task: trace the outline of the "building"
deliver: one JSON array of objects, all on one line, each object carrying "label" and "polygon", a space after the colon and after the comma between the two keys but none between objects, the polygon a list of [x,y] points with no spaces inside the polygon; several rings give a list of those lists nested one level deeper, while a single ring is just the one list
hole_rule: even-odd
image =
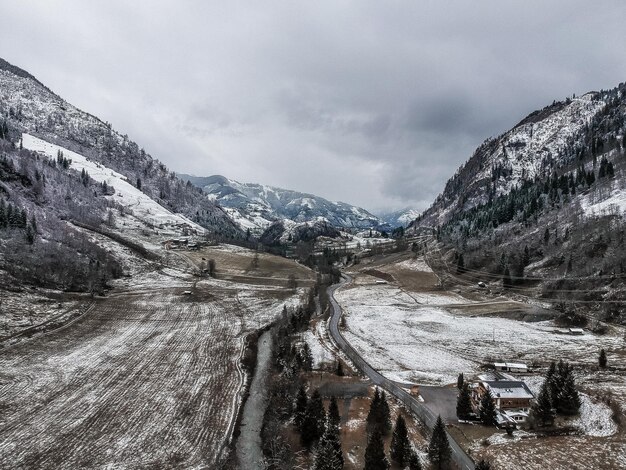
[{"label": "building", "polygon": [[513,363],[506,362],[502,363],[494,363],[494,368],[498,371],[513,372],[524,373],[528,372],[528,365],[521,363]]},{"label": "building", "polygon": [[584,330],[581,328],[569,328],[569,334],[576,335],[584,335]]},{"label": "building", "polygon": [[472,385],[472,404],[477,414],[480,408],[480,403],[485,393],[490,393],[498,413],[498,426],[503,427],[515,426],[519,423],[524,423],[527,419],[534,396],[526,384],[512,376],[498,371],[483,374],[478,377],[478,381]]}]

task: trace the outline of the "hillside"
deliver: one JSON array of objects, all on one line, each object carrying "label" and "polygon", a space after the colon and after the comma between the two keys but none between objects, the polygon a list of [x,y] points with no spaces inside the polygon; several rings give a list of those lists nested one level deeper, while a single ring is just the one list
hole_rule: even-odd
[{"label": "hillside", "polygon": [[249,229],[253,232],[260,234],[274,222],[286,219],[287,223],[292,222],[302,223],[307,222],[314,222],[320,218],[325,218],[332,226],[340,228],[367,228],[380,226],[383,221],[361,208],[341,202],[332,202],[318,196],[270,186],[253,183],[241,183],[218,175],[207,177],[198,177],[182,174],[178,177],[190,182],[208,193],[210,198],[220,204],[237,223],[245,230]]},{"label": "hillside", "polygon": [[222,237],[239,237],[243,234],[232,222],[222,209],[204,197],[200,190],[180,180],[160,162],[152,158],[144,149],[124,135],[114,130],[111,125],[73,106],[51,91],[30,74],[2,60],[0,64],[0,112],[7,130],[5,138],[19,146],[21,133],[25,132],[50,143],[55,144],[81,155],[88,159],[102,164],[118,173],[145,195],[170,212],[182,214],[208,230],[208,233]]},{"label": "hillside", "polygon": [[[608,91],[594,92],[553,104],[528,116],[508,132],[484,142],[448,182],[431,207],[412,224],[412,229],[434,228],[444,250],[443,261],[456,267],[462,254],[466,277],[499,283],[508,272],[513,290],[535,285],[544,298],[560,302],[589,302],[619,300],[623,294],[626,260],[624,247],[626,168],[625,145],[626,85]],[[616,306],[605,302],[603,309],[613,312]]]}]

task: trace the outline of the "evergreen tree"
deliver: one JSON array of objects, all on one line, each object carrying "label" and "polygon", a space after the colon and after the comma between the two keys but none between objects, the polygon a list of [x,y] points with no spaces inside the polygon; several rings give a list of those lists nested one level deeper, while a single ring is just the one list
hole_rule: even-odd
[{"label": "evergreen tree", "polygon": [[461,274],[465,272],[465,265],[464,260],[462,252],[461,254],[459,254],[457,262],[457,274]]},{"label": "evergreen tree", "polygon": [[447,436],[445,426],[440,416],[438,416],[431,438],[428,450],[428,456],[434,469],[442,469],[446,467],[451,457],[451,450]]},{"label": "evergreen tree", "polygon": [[299,353],[299,362],[305,371],[312,371],[313,360],[311,351],[309,346],[307,342],[304,342],[301,347]]},{"label": "evergreen tree", "polygon": [[381,427],[381,431],[383,435],[387,435],[391,429],[391,418],[389,406],[386,397],[385,391],[381,392],[380,407],[380,413],[379,424]]},{"label": "evergreen tree", "polygon": [[546,245],[549,241],[550,237],[550,233],[548,228],[546,228],[544,232],[544,242]]},{"label": "evergreen tree", "polygon": [[391,459],[403,467],[408,463],[412,451],[408,436],[408,432],[405,420],[401,414],[398,415],[393,432],[391,441],[390,452]]},{"label": "evergreen tree", "polygon": [[602,368],[606,368],[607,364],[607,358],[606,353],[604,349],[601,349],[599,356],[598,363],[599,361],[599,367]]},{"label": "evergreen tree", "polygon": [[567,371],[562,380],[562,386],[557,397],[557,411],[562,414],[569,415],[574,415],[578,413],[581,405],[580,397],[576,388],[572,369],[568,365]]},{"label": "evergreen tree", "polygon": [[304,385],[302,384],[299,388],[294,407],[294,421],[301,433],[302,427],[306,413],[308,399]]},{"label": "evergreen tree", "polygon": [[534,417],[543,425],[553,424],[554,416],[554,411],[552,407],[548,380],[544,380],[539,394],[536,401],[532,404],[532,412]]},{"label": "evergreen tree", "polygon": [[338,408],[337,402],[334,396],[332,396],[329,405],[328,415],[330,423],[334,426],[339,427],[340,423],[340,416]]},{"label": "evergreen tree", "polygon": [[307,404],[305,415],[302,424],[301,437],[300,435],[301,444],[305,447],[310,448],[312,444],[319,440],[324,431],[325,419],[325,412],[321,396],[318,390],[315,390]]},{"label": "evergreen tree", "polygon": [[491,470],[491,464],[483,459],[481,459],[475,466],[475,470]]},{"label": "evergreen tree", "polygon": [[551,362],[545,378],[545,383],[548,390],[551,403],[553,408],[557,407],[556,406],[556,399],[558,395],[560,387],[559,380],[558,380],[556,364],[555,362]]},{"label": "evergreen tree", "polygon": [[509,268],[507,267],[506,266],[504,273],[502,283],[503,281],[503,286],[504,288],[508,288],[512,287],[512,280],[510,274]]},{"label": "evergreen tree", "polygon": [[458,375],[457,382],[457,388],[460,390],[462,390],[464,385],[464,377],[463,373],[461,373]]},{"label": "evergreen tree", "polygon": [[314,463],[314,470],[342,470],[344,462],[343,456],[338,428],[334,426],[328,416],[324,428],[324,432],[317,446]]},{"label": "evergreen tree", "polygon": [[342,364],[342,362],[338,360],[337,363],[336,371],[336,375],[341,377],[345,375],[344,372]]},{"label": "evergreen tree", "polygon": [[480,409],[480,417],[481,421],[484,425],[491,426],[495,425],[497,422],[497,415],[495,405],[491,393],[488,389],[481,398]]},{"label": "evergreen tree", "polygon": [[459,419],[464,420],[468,420],[472,412],[471,400],[469,386],[468,384],[464,384],[462,388],[459,393],[457,400],[456,412]]},{"label": "evergreen tree", "polygon": [[422,468],[419,457],[416,452],[411,452],[411,454],[409,460],[409,470],[422,470]]},{"label": "evergreen tree", "polygon": [[389,470],[390,464],[385,454],[384,443],[380,429],[376,428],[370,436],[368,442],[365,452],[365,465],[364,470]]}]

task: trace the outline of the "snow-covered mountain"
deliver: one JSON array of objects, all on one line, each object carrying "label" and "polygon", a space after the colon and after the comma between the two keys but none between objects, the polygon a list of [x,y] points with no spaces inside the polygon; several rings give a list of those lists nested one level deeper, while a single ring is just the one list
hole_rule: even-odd
[{"label": "snow-covered mountain", "polygon": [[138,191],[168,212],[186,217],[214,234],[224,237],[243,237],[241,230],[218,205],[206,198],[200,190],[182,181],[162,163],[154,159],[127,136],[113,129],[111,125],[75,107],[54,93],[29,73],[0,59],[0,112],[7,127],[6,138],[19,144],[22,132],[76,154],[92,162],[96,162],[117,173]]},{"label": "snow-covered mountain", "polygon": [[396,211],[379,215],[380,219],[385,223],[391,227],[406,227],[414,221],[421,213],[420,211],[409,208]]},{"label": "snow-covered mountain", "polygon": [[209,196],[213,200],[220,204],[241,227],[259,233],[271,225],[274,221],[283,220],[298,222],[313,222],[323,218],[333,226],[341,228],[363,228],[378,227],[384,222],[364,209],[341,202],[332,202],[318,196],[270,186],[252,183],[242,183],[217,175],[206,177],[198,177],[181,174],[178,176],[203,189]]},{"label": "snow-covered mountain", "polygon": [[580,97],[558,102],[530,114],[512,129],[497,137],[487,139],[447,183],[443,191],[436,199],[433,204],[423,215],[421,224],[434,226],[449,220],[454,214],[470,209],[502,195],[508,194],[525,181],[548,177],[554,171],[572,164],[583,156],[590,125],[594,119],[599,117],[609,102],[616,98],[617,89],[610,93],[590,92]]}]

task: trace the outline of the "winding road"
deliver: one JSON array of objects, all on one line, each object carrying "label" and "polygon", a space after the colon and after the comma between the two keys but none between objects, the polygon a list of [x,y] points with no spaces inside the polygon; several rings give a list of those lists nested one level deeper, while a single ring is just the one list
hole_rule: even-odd
[{"label": "winding road", "polygon": [[[339,325],[342,309],[334,297],[335,291],[353,280],[350,276],[343,274],[341,283],[328,287],[328,292],[331,309],[331,318],[329,324],[330,335],[342,351],[349,357],[356,367],[376,385],[382,388],[402,402],[405,406],[418,416],[428,429],[433,430],[437,418],[433,412],[426,406],[418,401],[403,388],[394,382],[386,378],[373,368],[350,344],[340,332]],[[456,442],[450,434],[446,431],[452,452],[452,460],[461,470],[474,470],[475,466],[472,460]]]}]

